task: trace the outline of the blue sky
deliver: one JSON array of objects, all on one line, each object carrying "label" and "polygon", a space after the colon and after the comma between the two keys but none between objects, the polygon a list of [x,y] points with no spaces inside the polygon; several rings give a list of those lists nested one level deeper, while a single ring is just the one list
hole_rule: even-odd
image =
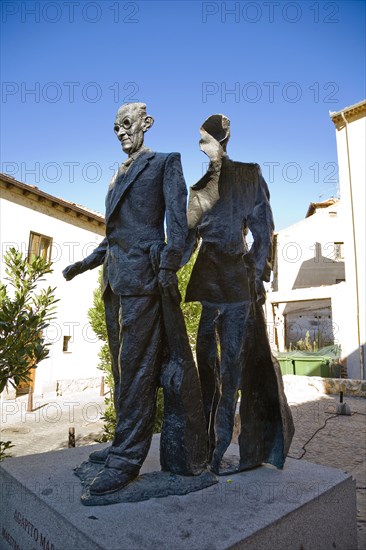
[{"label": "blue sky", "polygon": [[231,119],[231,137],[228,148],[229,157],[244,162],[258,162],[269,185],[276,226],[281,229],[304,218],[309,203],[337,195],[338,183],[335,129],[328,115],[365,98],[365,3],[360,1],[235,2],[167,1],[54,1],[2,2],[2,28],[1,169],[23,182],[35,185],[47,192],[104,213],[104,200],[109,180],[116,166],[125,157],[113,132],[113,122],[118,106],[125,101],[145,101],[156,122],[146,136],[146,144],[156,151],[180,151],[187,185],[193,185],[206,169],[206,158],[198,146],[200,124],[212,113],[223,113]]}]

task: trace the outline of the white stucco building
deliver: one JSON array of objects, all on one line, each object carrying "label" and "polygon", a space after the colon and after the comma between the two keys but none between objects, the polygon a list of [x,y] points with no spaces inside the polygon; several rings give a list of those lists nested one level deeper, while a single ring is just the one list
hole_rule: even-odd
[{"label": "white stucco building", "polygon": [[366,181],[366,100],[330,115],[336,130],[340,185],[340,200],[331,199],[322,203],[311,203],[305,219],[279,232],[274,243],[275,256],[274,275],[272,291],[268,293],[267,316],[272,345],[281,352],[304,337],[308,330],[313,341],[317,339],[320,346],[333,342],[339,344],[342,350],[342,362],[349,378],[366,379],[365,352],[366,330],[365,325],[366,303],[365,291],[366,287],[366,222],[366,197],[365,193]]},{"label": "white stucco building", "polygon": [[13,246],[27,256],[34,253],[51,259],[53,263],[53,273],[46,276],[44,284],[56,288],[56,297],[61,300],[57,303],[56,317],[46,332],[46,339],[51,343],[49,357],[40,363],[34,373],[34,395],[40,395],[52,391],[66,392],[73,389],[78,390],[97,382],[101,377],[101,371],[97,369],[100,344],[89,324],[87,313],[93,302],[93,292],[98,283],[98,269],[87,272],[67,283],[61,273],[67,265],[88,255],[104,236],[105,228],[103,216],[78,205],[50,195],[33,186],[22,183],[9,176],[0,174],[0,277],[3,283],[5,276],[3,257],[7,249]]},{"label": "white stucco building", "polygon": [[340,191],[344,212],[344,228],[346,271],[346,297],[345,322],[347,326],[347,334],[344,351],[347,357],[347,367],[353,378],[366,378],[366,359],[365,355],[366,327],[366,211],[366,100],[329,114],[335,126],[339,169]]},{"label": "white stucco building", "polygon": [[335,198],[319,203],[310,203],[305,219],[275,234],[274,242],[274,266],[272,290],[268,295],[269,309],[269,319],[273,319],[272,336],[274,346],[280,351],[284,351],[304,339],[308,331],[311,340],[318,348],[335,343],[343,345],[342,327],[343,323],[343,312],[340,306],[345,286],[345,272],[342,209],[341,202]]}]

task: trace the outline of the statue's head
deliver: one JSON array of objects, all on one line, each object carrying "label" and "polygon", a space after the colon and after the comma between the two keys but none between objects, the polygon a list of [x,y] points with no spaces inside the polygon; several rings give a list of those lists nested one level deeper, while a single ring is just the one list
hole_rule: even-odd
[{"label": "statue's head", "polygon": [[212,148],[220,150],[224,155],[226,152],[226,148],[230,135],[230,120],[224,115],[220,114],[210,115],[202,125],[200,129],[201,138],[200,141],[200,149],[211,157],[211,152]]},{"label": "statue's head", "polygon": [[130,156],[131,154],[136,152],[143,146],[144,140],[144,133],[153,125],[154,119],[146,113],[146,104],[137,102],[135,103],[126,103],[119,108],[117,113],[114,125],[114,131],[121,143],[123,151]]}]

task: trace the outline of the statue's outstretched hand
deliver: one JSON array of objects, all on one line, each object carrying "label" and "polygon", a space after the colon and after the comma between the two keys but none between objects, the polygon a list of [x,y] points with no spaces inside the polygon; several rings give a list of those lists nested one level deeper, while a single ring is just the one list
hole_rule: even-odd
[{"label": "statue's outstretched hand", "polygon": [[161,293],[164,297],[168,297],[177,304],[180,304],[181,300],[181,296],[178,287],[178,280],[175,271],[168,269],[160,269],[158,276],[158,280]]},{"label": "statue's outstretched hand", "polygon": [[62,272],[64,278],[68,281],[72,280],[74,277],[82,273],[83,273],[82,265],[83,263],[82,261],[78,261],[66,267]]}]

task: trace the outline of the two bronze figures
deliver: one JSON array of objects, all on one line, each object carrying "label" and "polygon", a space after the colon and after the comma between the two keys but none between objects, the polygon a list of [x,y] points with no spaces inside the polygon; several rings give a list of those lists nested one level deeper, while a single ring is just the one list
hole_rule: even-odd
[{"label": "two bronze figures", "polygon": [[[63,273],[67,280],[103,264],[103,294],[114,381],[114,401],[117,413],[117,423],[112,446],[90,454],[89,460],[104,465],[88,487],[92,496],[106,495],[120,490],[136,478],[149,450],[153,431],[157,389],[162,385],[164,393],[164,417],[160,446],[161,470],[184,476],[200,475],[208,466],[215,474],[245,470],[268,462],[282,469],[293,435],[292,416],[285,397],[280,370],[270,350],[262,307],[265,299],[263,281],[269,281],[271,269],[273,222],[268,189],[258,165],[233,161],[227,155],[226,148],[230,135],[230,122],[224,115],[212,115],[200,128],[200,148],[210,159],[206,174],[191,189],[187,208],[187,192],[179,153],[156,153],[144,146],[144,134],[153,125],[153,118],[146,113],[146,104],[130,103],[122,106],[117,113],[114,130],[128,158],[111,180],[106,199],[106,237],[88,258],[67,267]],[[199,250],[187,289],[185,300],[202,302],[202,310],[197,339],[197,370],[188,341],[181,309],[176,272],[188,261],[199,244]],[[241,431],[239,438],[240,463],[227,467],[222,459],[231,441],[239,390],[241,394],[240,405]],[[249,249],[246,240],[247,231],[252,233],[253,243]]]}]

